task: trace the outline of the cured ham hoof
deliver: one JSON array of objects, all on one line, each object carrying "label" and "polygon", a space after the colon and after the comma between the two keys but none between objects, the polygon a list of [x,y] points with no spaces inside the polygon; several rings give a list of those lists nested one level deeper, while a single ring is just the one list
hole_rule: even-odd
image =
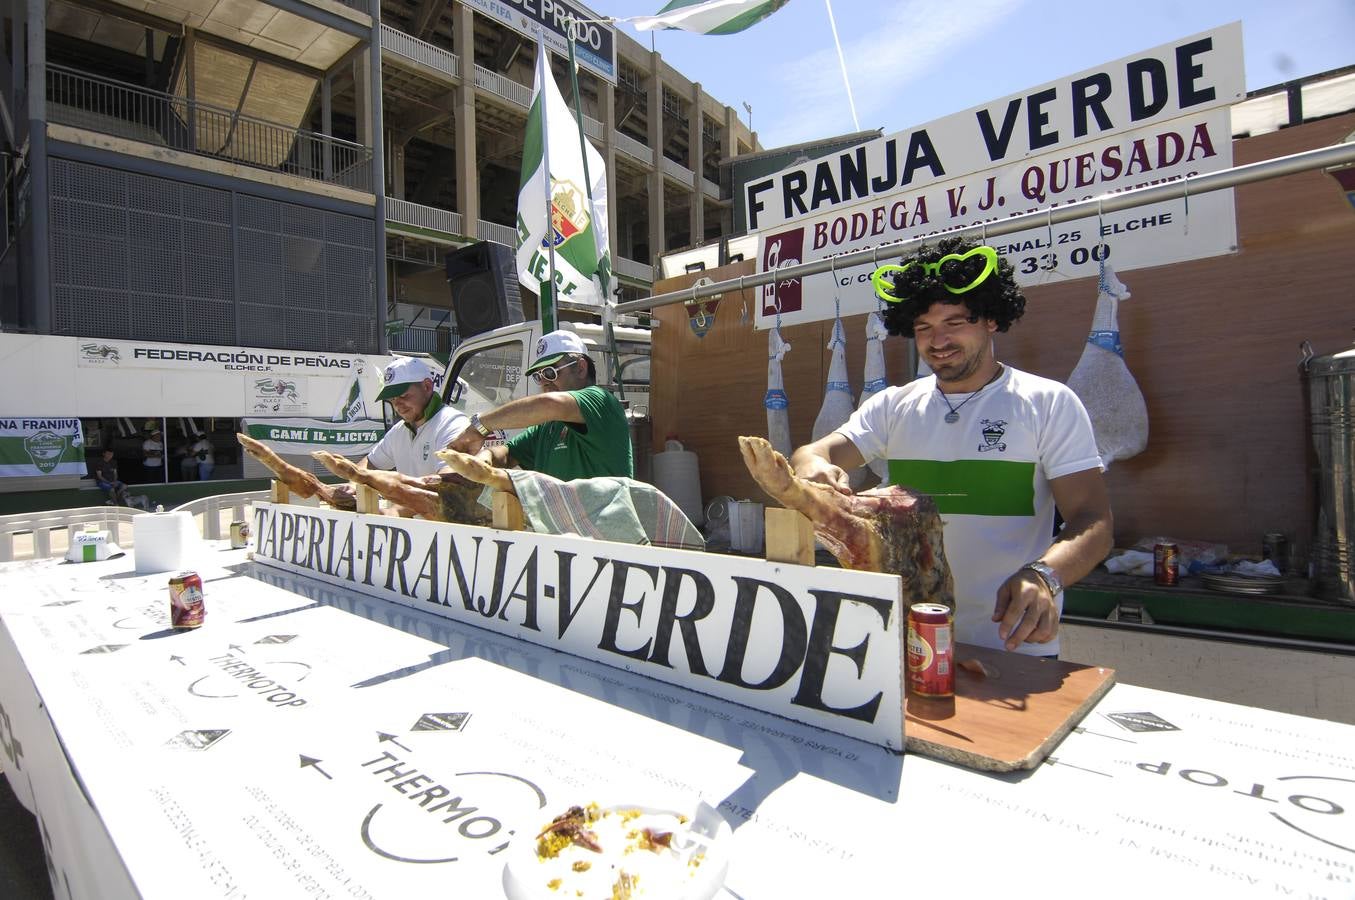
[{"label": "cured ham hoof", "polygon": [[477,457],[454,450],[446,449],[436,451],[436,455],[457,474],[470,481],[510,493],[515,493],[511,477],[504,470],[493,467]]},{"label": "cured ham hoof", "polygon": [[752,476],[769,496],[788,508],[797,510],[811,521],[816,536],[845,568],[896,574],[903,578],[904,597],[907,602],[937,602],[954,608],[953,582],[944,553],[942,537],[943,525],[932,498],[903,486],[891,486],[847,495],[825,484],[809,481],[796,475],[784,456],[761,437],[741,436],[738,440],[742,456]]}]

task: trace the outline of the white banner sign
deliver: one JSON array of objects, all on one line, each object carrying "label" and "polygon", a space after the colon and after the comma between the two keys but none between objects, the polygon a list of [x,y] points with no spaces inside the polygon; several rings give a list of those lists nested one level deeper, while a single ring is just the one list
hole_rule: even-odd
[{"label": "white banner sign", "polygon": [[307,378],[264,375],[245,379],[244,384],[246,408],[253,414],[263,416],[287,416],[304,415],[307,411]]},{"label": "white banner sign", "polygon": [[[759,232],[759,271],[1002,219],[1233,166],[1228,106],[1244,96],[1240,26],[1236,23],[912,129],[785,170],[745,187],[750,230]],[[1027,286],[1057,278],[1095,275],[1101,259],[1111,260],[1119,271],[1226,253],[1236,248],[1232,192],[1220,191],[1186,202],[1166,203],[993,239]],[[757,326],[769,327],[778,307],[786,324],[832,318],[836,293],[844,314],[865,313],[877,307],[867,280],[873,264],[808,278],[808,286],[792,279],[764,287]]]},{"label": "white banner sign", "polygon": [[903,637],[906,615],[898,576],[771,563],[766,561],[548,535],[256,503],[256,562],[305,574],[404,604],[894,749],[903,751]]},{"label": "white banner sign", "polygon": [[305,418],[288,418],[284,419],[242,419],[241,428],[249,436],[266,444],[277,453],[287,455],[307,454],[319,450],[345,456],[365,455],[384,434],[386,430],[381,421],[364,419],[341,423]]},{"label": "white banner sign", "polygon": [[127,369],[171,369],[197,371],[261,372],[282,375],[348,375],[360,368],[360,358],[356,355],[224,346],[176,344],[96,339],[83,339],[77,343],[77,366],[84,368]]}]

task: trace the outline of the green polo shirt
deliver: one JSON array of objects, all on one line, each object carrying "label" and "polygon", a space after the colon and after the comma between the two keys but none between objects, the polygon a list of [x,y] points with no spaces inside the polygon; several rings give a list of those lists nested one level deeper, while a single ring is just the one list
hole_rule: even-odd
[{"label": "green polo shirt", "polygon": [[577,402],[584,419],[583,424],[552,421],[529,427],[506,442],[509,454],[524,468],[547,474],[564,481],[585,478],[612,476],[634,477],[632,450],[627,420],[621,403],[603,388],[591,385],[580,390],[570,392]]}]

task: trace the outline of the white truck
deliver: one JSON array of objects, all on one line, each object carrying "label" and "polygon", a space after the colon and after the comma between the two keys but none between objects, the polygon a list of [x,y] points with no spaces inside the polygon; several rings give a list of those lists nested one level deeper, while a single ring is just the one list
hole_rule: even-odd
[{"label": "white truck", "polygon": [[[501,327],[466,339],[456,347],[450,359],[443,389],[443,400],[466,414],[484,413],[514,399],[541,391],[533,379],[522,376],[535,357],[536,343],[543,334],[540,319]],[[615,356],[601,324],[563,321],[559,327],[575,331],[584,341],[595,364],[598,384],[613,392],[627,409],[638,479],[649,479],[649,395],[651,332],[648,328],[618,325],[613,328]]]}]

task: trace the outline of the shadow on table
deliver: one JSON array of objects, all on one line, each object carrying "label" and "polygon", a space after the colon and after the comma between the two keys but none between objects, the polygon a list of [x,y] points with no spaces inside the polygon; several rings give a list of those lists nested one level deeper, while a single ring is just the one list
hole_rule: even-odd
[{"label": "shadow on table", "polygon": [[[761,802],[786,783],[800,775],[812,776],[886,802],[897,802],[908,758],[868,743],[606,665],[345,589],[266,567],[254,565],[247,576],[298,595],[312,602],[243,621],[272,618],[327,605],[445,646],[421,663],[375,674],[353,686],[359,688],[375,686],[464,659],[478,658],[739,750],[739,763],[753,773],[719,804],[721,812],[735,829],[753,816]],[[1019,780],[1020,776],[1003,776],[1003,780]]]}]

